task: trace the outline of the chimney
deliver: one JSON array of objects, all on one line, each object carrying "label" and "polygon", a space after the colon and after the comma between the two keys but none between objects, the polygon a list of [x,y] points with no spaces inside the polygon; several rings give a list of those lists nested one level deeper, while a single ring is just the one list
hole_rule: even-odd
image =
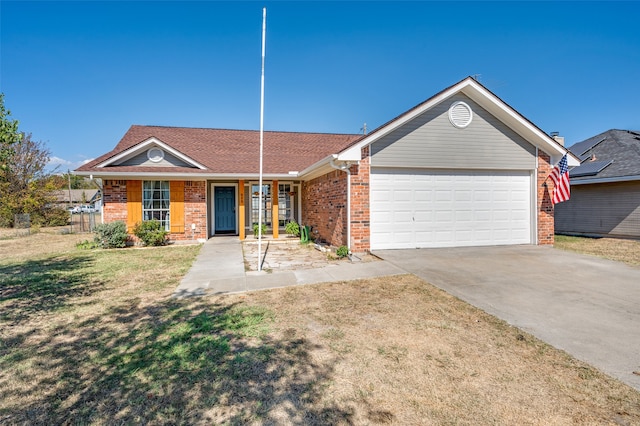
[{"label": "chimney", "polygon": [[550,135],[553,139],[561,145],[564,146],[564,137],[560,136],[559,137],[559,132],[551,132]]}]

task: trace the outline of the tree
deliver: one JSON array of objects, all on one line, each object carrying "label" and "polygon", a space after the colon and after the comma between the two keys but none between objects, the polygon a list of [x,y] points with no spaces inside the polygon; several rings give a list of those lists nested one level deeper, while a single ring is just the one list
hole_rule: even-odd
[{"label": "tree", "polygon": [[22,135],[18,130],[18,121],[14,119],[10,118],[11,112],[5,109],[4,102],[4,94],[0,92],[0,179],[3,179],[3,175],[8,167],[8,158],[12,155],[15,145],[20,142]]},{"label": "tree", "polygon": [[12,146],[6,158],[6,167],[1,172],[3,177],[0,181],[0,226],[13,226],[14,214],[32,214],[32,222],[45,224],[44,222],[49,213],[47,210],[49,205],[54,202],[53,191],[56,186],[51,174],[45,169],[50,157],[50,152],[42,141],[33,141],[31,134],[22,134],[19,142]]}]

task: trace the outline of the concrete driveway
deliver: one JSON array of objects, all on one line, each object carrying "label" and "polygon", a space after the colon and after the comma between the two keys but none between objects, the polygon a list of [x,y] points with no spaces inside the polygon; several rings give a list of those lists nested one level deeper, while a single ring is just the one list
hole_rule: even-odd
[{"label": "concrete driveway", "polygon": [[633,372],[640,372],[640,269],[620,263],[545,247],[543,246],[513,246],[438,249],[384,250],[373,253],[459,298],[522,329],[586,362],[640,390],[640,376]]}]

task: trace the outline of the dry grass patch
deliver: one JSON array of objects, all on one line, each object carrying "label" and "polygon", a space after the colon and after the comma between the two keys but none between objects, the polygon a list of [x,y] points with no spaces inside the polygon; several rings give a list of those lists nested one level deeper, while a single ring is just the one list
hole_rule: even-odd
[{"label": "dry grass patch", "polygon": [[636,240],[631,240],[608,238],[591,238],[556,235],[555,240],[554,247],[583,254],[592,255],[626,263],[635,266],[640,266],[640,241]]},{"label": "dry grass patch", "polygon": [[57,236],[61,249],[57,254],[35,243],[31,255],[18,254],[17,248],[2,246],[0,254],[0,424],[481,424],[640,424],[640,393],[526,334],[462,302],[412,276],[389,277],[372,280],[298,287],[227,296],[176,300],[169,297],[199,251],[199,246],[140,249],[75,251],[73,236]]}]

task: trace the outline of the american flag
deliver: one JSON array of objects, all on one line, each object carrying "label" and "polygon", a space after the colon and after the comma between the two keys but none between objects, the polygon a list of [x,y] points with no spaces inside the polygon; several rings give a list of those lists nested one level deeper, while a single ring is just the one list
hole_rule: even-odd
[{"label": "american flag", "polygon": [[555,204],[569,200],[570,196],[570,183],[568,170],[567,155],[565,154],[560,161],[554,168],[549,176],[554,183],[554,186],[552,202]]}]

